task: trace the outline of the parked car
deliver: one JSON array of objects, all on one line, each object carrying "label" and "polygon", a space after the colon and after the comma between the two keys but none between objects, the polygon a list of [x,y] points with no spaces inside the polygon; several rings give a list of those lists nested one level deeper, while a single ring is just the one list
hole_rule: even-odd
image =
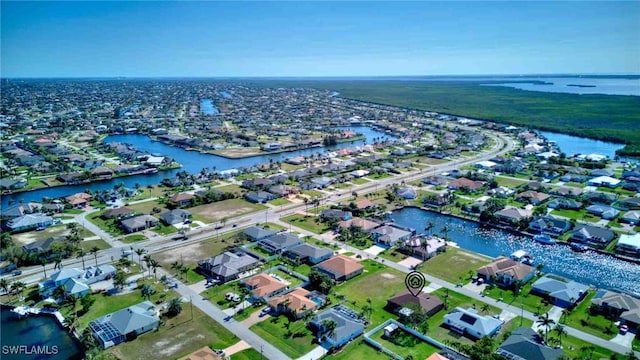
[{"label": "parked car", "polygon": [[22,274],[22,271],[21,270],[17,270],[13,272],[12,275],[14,276],[18,276]]},{"label": "parked car", "polygon": [[620,325],[619,331],[620,329],[620,334],[624,335],[625,334],[628,332],[628,326],[626,325],[622,325],[621,327]]},{"label": "parked car", "polygon": [[262,317],[270,313],[271,309],[268,305],[267,307],[263,308],[260,312],[259,317]]}]

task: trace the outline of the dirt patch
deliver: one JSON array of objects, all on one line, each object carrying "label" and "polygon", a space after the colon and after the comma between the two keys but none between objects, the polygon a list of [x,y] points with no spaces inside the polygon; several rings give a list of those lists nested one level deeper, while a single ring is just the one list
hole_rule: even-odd
[{"label": "dirt patch", "polygon": [[171,249],[171,250],[162,252],[156,255],[159,262],[165,264],[170,264],[177,261],[188,261],[192,259],[200,259],[202,255],[203,251],[201,243],[195,243],[187,246]]},{"label": "dirt patch", "polygon": [[194,215],[199,216],[209,221],[213,222],[222,220],[224,218],[228,219],[236,216],[263,209],[265,207],[256,204],[252,204],[240,199],[231,199],[210,204],[202,205],[187,209]]},{"label": "dirt patch", "polygon": [[33,231],[16,234],[12,235],[13,241],[18,245],[26,245],[32,243],[36,241],[45,239],[50,237],[61,236],[65,236],[69,234],[69,230],[64,226],[52,226],[54,227],[49,227],[42,231]]},{"label": "dirt patch", "polygon": [[386,273],[381,273],[380,276],[386,279],[395,279],[396,277],[395,275],[388,273],[384,272]]}]

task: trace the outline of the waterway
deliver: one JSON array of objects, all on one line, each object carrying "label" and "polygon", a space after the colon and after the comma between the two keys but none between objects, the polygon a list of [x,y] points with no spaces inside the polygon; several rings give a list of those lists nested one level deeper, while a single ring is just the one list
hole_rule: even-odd
[{"label": "waterway", "polygon": [[444,235],[442,229],[447,226],[449,231],[446,235],[462,248],[493,257],[504,255],[508,256],[518,249],[523,249],[529,252],[534,258],[535,262],[544,264],[544,271],[562,276],[600,288],[620,290],[640,294],[638,287],[640,276],[640,265],[620,260],[612,256],[605,255],[590,251],[579,253],[571,251],[569,247],[560,245],[542,245],[536,242],[532,238],[519,235],[506,231],[485,226],[475,222],[448,216],[416,208],[405,208],[398,211],[394,211],[390,216],[397,224],[415,229],[419,233],[423,233],[426,226],[431,222],[435,225],[431,231],[435,235]]},{"label": "waterway", "polygon": [[10,200],[18,204],[22,199],[26,202],[35,201],[41,201],[43,197],[58,198],[66,196],[89,189],[93,191],[100,190],[112,189],[114,185],[122,183],[127,187],[134,188],[136,183],[144,186],[158,184],[165,178],[174,176],[177,172],[185,170],[190,173],[198,173],[205,167],[219,171],[267,163],[271,160],[276,161],[283,161],[289,158],[300,156],[307,156],[323,152],[364,145],[365,141],[373,142],[373,138],[393,140],[393,136],[366,126],[340,127],[344,130],[351,130],[364,135],[365,140],[341,143],[331,147],[319,148],[312,148],[290,152],[261,155],[238,159],[231,159],[211,154],[204,154],[197,151],[189,151],[153,140],[148,136],[139,134],[119,135],[108,136],[104,141],[128,143],[140,150],[151,153],[158,153],[172,158],[184,166],[179,169],[161,171],[155,174],[130,176],[86,184],[63,186],[42,189],[29,192],[19,193],[2,197],[2,207],[8,206]]},{"label": "waterway", "polygon": [[552,132],[540,131],[540,134],[549,140],[554,142],[557,144],[561,151],[570,156],[577,154],[599,154],[608,156],[610,159],[614,159],[616,150],[623,148],[624,144],[613,143],[579,137],[575,136]]},{"label": "waterway", "polygon": [[[61,326],[54,316],[50,315],[30,315],[20,319],[8,307],[2,306],[0,309],[2,331],[0,331],[0,341],[2,348],[0,358],[4,360],[40,360],[51,359],[70,360],[83,358],[83,353],[80,345]],[[8,349],[4,346],[27,346],[27,350],[31,352],[31,356],[24,352],[21,354],[8,354]],[[47,351],[50,353],[35,354],[34,351]]]},{"label": "waterway", "polygon": [[211,99],[202,99],[200,103],[200,107],[201,111],[204,115],[214,115],[219,114],[219,111]]},{"label": "waterway", "polygon": [[[504,83],[496,84],[482,84],[486,86],[501,86],[530,91],[560,93],[585,94],[623,95],[640,96],[640,79],[636,78],[607,78],[573,77],[528,77],[524,78],[506,78]],[[533,81],[538,81],[544,83],[538,83]],[[533,82],[521,82],[523,81],[531,81]],[[491,79],[494,81],[499,79]],[[519,82],[511,82],[515,80]]]}]

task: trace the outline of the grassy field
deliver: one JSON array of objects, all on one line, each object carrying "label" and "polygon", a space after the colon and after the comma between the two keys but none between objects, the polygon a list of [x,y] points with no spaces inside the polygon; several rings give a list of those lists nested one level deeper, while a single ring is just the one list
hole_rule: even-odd
[{"label": "grassy field", "polygon": [[147,239],[144,235],[140,234],[132,234],[134,235],[129,235],[121,239],[122,242],[128,244],[140,241],[143,241]]},{"label": "grassy field", "polygon": [[600,221],[600,218],[594,215],[587,213],[586,209],[578,210],[554,209],[551,212],[551,214],[560,216],[565,217],[570,219],[581,220],[589,222],[596,222]]},{"label": "grassy field", "polygon": [[292,358],[297,358],[307,353],[317,346],[315,343],[315,338],[310,330],[306,329],[302,320],[298,320],[290,325],[290,331],[294,334],[291,336],[287,336],[287,331],[286,327],[288,322],[285,316],[274,317],[251,326],[251,330],[271,344],[275,346],[288,356]]},{"label": "grassy field", "polygon": [[277,198],[267,202],[272,205],[279,206],[288,204],[292,203],[290,201],[284,198]]},{"label": "grassy field", "polygon": [[361,178],[356,178],[351,180],[352,183],[359,185],[365,184],[369,182],[368,180]]},{"label": "grassy field", "polygon": [[496,176],[494,179],[496,180],[499,186],[502,186],[511,188],[519,186],[523,184],[527,183],[527,181],[504,177],[502,176]]},{"label": "grassy field", "polygon": [[507,304],[520,308],[521,306],[528,311],[539,314],[543,314],[551,308],[551,304],[544,304],[541,297],[529,294],[533,283],[538,279],[534,278],[522,287],[520,293],[515,296],[512,290],[502,289],[496,286],[491,289],[485,289],[485,295],[494,299],[502,299],[501,301]]},{"label": "grassy field", "polygon": [[598,293],[596,291],[590,290],[588,294],[582,302],[571,312],[561,318],[566,325],[575,328],[604,339],[610,340],[616,335],[617,329],[615,325],[612,321],[601,315],[590,315],[589,310],[593,297]]},{"label": "grassy field", "polygon": [[237,353],[231,356],[231,360],[263,360],[263,358],[259,352],[252,348],[250,348]]},{"label": "grassy field", "polygon": [[86,217],[92,223],[108,233],[113,236],[118,236],[123,234],[122,230],[115,221],[115,219],[110,219],[106,220],[100,217],[105,211],[98,211],[98,212],[91,214]]},{"label": "grassy field", "polygon": [[[419,267],[420,270],[444,280],[454,283],[464,282],[465,283],[470,280],[470,274],[475,274],[478,268],[491,262],[489,258],[457,248],[449,247],[446,252],[428,260]],[[455,263],[455,267],[450,265]]]},{"label": "grassy field", "polygon": [[164,212],[168,210],[166,207],[155,200],[150,200],[152,201],[148,201],[126,206],[133,210],[137,213],[144,214],[150,214],[152,213],[154,208],[156,208],[160,209],[160,212]]},{"label": "grassy field", "polygon": [[[425,359],[434,353],[440,350],[434,346],[416,338],[417,342],[414,346],[408,347],[398,345],[389,340],[384,337],[384,331],[381,330],[372,336],[371,338],[379,343],[386,348],[403,357],[406,358],[410,356],[415,359]],[[400,329],[395,330],[401,332],[413,337],[414,336]]]},{"label": "grassy field", "polygon": [[[107,350],[121,359],[171,359],[186,355],[196,349],[206,346],[213,348],[225,348],[240,340],[234,335],[197,308],[193,306],[193,319],[191,316],[190,305],[185,303],[180,314],[172,318],[164,318],[165,324],[155,331],[142,335],[134,341],[124,343]],[[237,359],[246,359],[247,357],[240,357]]]},{"label": "grassy field", "polygon": [[329,224],[321,221],[319,217],[315,216],[307,216],[299,214],[294,214],[281,218],[282,221],[292,224],[292,225],[308,231],[312,232],[316,234],[321,234],[332,229]]},{"label": "grassy field", "polygon": [[182,261],[185,266],[196,267],[198,260],[217,255],[221,253],[228,248],[234,247],[242,244],[238,235],[239,231],[229,233],[226,233],[219,236],[215,236],[200,242],[179,247],[180,248],[170,249],[153,255],[154,258],[160,262],[165,269],[170,269],[170,264],[176,261]]},{"label": "grassy field", "polygon": [[228,185],[222,186],[216,188],[216,190],[232,193],[238,194],[242,194],[245,190],[238,185],[232,184]]},{"label": "grassy field", "polygon": [[241,199],[230,199],[209,204],[201,205],[187,209],[195,216],[197,216],[203,219],[207,222],[213,222],[221,220],[225,218],[230,218],[241,215],[266,209],[269,209],[264,205],[251,203]]},{"label": "grassy field", "polygon": [[94,246],[101,250],[111,248],[111,247],[105,240],[99,239],[95,239],[97,240],[88,240],[80,242],[80,247],[86,252],[90,251]]}]

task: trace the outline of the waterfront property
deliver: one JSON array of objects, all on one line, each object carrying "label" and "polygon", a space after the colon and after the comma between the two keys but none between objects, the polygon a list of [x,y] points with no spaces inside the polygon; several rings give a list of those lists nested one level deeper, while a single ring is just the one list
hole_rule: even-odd
[{"label": "waterfront property", "polygon": [[502,321],[491,316],[478,314],[476,310],[472,308],[465,309],[457,307],[455,310],[444,316],[444,323],[453,331],[462,335],[467,334],[474,338],[479,339],[485,336],[492,336],[498,333],[502,326]]},{"label": "waterfront property", "polygon": [[88,285],[108,279],[115,275],[116,269],[108,264],[96,267],[90,266],[85,269],[75,268],[64,268],[52,274],[48,280],[42,282],[38,285],[41,296],[46,297],[51,296],[56,288],[62,286],[65,290],[65,295],[73,295],[79,297],[86,295],[91,292]]},{"label": "waterfront property", "polygon": [[584,298],[589,288],[588,286],[577,282],[550,275],[546,275],[532,284],[531,293],[545,298],[549,302],[557,306],[565,308],[569,308],[574,306]]},{"label": "waterfront property", "polygon": [[536,269],[533,267],[511,259],[501,256],[494,260],[489,264],[482,267],[477,270],[478,276],[484,279],[484,281],[490,284],[495,284],[502,287],[509,287],[518,283],[521,284],[525,284],[535,276]]},{"label": "waterfront property", "polygon": [[89,327],[94,337],[103,348],[108,348],[128,340],[132,340],[142,334],[155,329],[159,327],[160,321],[157,312],[152,303],[148,301],[140,303],[101,317],[89,323]]},{"label": "waterfront property", "polygon": [[591,302],[595,307],[598,312],[613,320],[618,320],[627,325],[632,331],[636,329],[640,326],[640,299],[631,296],[626,294],[605,290],[600,290],[593,298]]},{"label": "waterfront property", "polygon": [[442,251],[446,248],[446,244],[445,240],[437,237],[418,235],[404,241],[400,246],[400,251],[411,255],[419,259],[424,260],[430,259],[438,254],[438,252]]},{"label": "waterfront property", "polygon": [[512,332],[510,336],[500,345],[496,353],[508,359],[534,360],[556,360],[564,357],[564,352],[560,349],[555,349],[542,344],[542,337],[536,332],[530,328],[524,327],[520,327]]},{"label": "waterfront property", "polygon": [[625,255],[637,258],[640,258],[640,234],[626,235],[628,234],[622,234],[619,239],[616,245],[616,252]]},{"label": "waterfront property", "polygon": [[[328,349],[340,348],[364,332],[364,326],[356,312],[342,305],[338,305],[322,312],[313,317],[309,325],[315,332],[317,338],[321,345]],[[332,324],[333,329],[331,331],[329,324]]]},{"label": "waterfront property", "polygon": [[53,217],[40,213],[36,213],[34,214],[28,214],[9,220],[6,224],[6,228],[11,231],[21,231],[30,230],[34,229],[47,227],[53,224]]},{"label": "waterfront property", "polygon": [[608,229],[592,225],[584,224],[578,224],[574,229],[571,234],[570,240],[598,247],[603,247],[607,245],[610,241],[614,239],[615,233]]},{"label": "waterfront property", "polygon": [[372,236],[376,242],[381,243],[387,246],[394,246],[398,243],[407,240],[411,237],[412,233],[403,229],[390,225],[383,225],[371,231]]}]

